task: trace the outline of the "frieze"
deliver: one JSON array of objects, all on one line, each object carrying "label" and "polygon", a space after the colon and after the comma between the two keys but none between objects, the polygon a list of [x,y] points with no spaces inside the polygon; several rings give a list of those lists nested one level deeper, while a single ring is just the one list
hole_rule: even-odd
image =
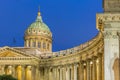
[{"label": "frieze", "polygon": [[120,22],[120,14],[115,13],[117,14],[113,13],[115,14],[105,13],[103,14],[97,14],[96,17],[96,21],[97,21],[96,25],[97,29],[103,31],[103,27],[109,28],[112,27],[108,24],[107,26],[104,26],[105,23],[114,22]]},{"label": "frieze", "polygon": [[112,28],[111,24],[106,24],[105,23],[104,28]]},{"label": "frieze", "polygon": [[102,20],[103,22],[106,21],[120,21],[120,14],[111,14],[107,13],[109,14],[105,13],[107,14],[103,13],[105,14],[97,14],[97,18],[99,18],[96,20]]}]

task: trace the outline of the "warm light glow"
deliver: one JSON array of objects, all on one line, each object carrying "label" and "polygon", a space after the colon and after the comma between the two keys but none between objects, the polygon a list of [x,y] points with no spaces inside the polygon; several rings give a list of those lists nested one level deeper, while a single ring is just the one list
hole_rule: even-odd
[{"label": "warm light glow", "polygon": [[92,65],[93,63],[91,60],[90,64]]},{"label": "warm light glow", "polygon": [[82,64],[85,66],[86,66],[86,63]]},{"label": "warm light glow", "polygon": [[97,58],[96,62],[99,63],[99,60]]}]

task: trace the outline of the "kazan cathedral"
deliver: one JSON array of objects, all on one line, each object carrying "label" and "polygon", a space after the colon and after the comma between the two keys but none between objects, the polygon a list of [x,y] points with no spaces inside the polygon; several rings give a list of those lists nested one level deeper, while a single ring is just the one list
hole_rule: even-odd
[{"label": "kazan cathedral", "polygon": [[29,26],[25,32],[24,37],[24,47],[9,47],[5,46],[0,48],[0,75],[6,74],[7,75],[11,75],[19,80],[120,80],[119,76],[120,68],[119,63],[120,65],[119,55],[120,57],[120,0],[103,0],[103,6],[104,12],[102,13],[97,13],[96,18],[96,27],[99,31],[99,33],[92,39],[85,43],[75,47],[69,49],[56,52],[52,52],[52,33],[46,24],[42,21],[42,18],[39,10],[36,20]]}]

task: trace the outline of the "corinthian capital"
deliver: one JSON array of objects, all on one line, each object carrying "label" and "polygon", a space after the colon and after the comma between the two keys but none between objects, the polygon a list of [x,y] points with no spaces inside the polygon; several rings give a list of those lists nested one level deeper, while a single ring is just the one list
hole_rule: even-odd
[{"label": "corinthian capital", "polygon": [[104,34],[104,38],[107,38],[105,39],[110,38],[114,39],[118,38],[118,33],[113,31],[114,32],[110,31],[105,31]]}]

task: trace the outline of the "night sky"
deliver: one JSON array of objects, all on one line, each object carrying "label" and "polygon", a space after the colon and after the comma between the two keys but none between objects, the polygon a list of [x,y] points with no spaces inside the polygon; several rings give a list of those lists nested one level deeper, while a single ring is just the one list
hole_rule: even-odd
[{"label": "night sky", "polygon": [[24,31],[28,28],[30,24],[36,20],[37,12],[38,12],[38,8],[40,5],[40,9],[43,20],[49,27],[51,30],[53,34],[53,51],[57,51],[66,49],[74,47],[84,43],[90,40],[95,36],[96,36],[98,32],[96,28],[96,13],[101,13],[103,12],[102,5],[102,0],[0,0],[0,45],[1,47],[6,46],[10,46],[14,47],[15,46],[20,47],[24,46],[24,41],[23,39],[24,35]]}]

